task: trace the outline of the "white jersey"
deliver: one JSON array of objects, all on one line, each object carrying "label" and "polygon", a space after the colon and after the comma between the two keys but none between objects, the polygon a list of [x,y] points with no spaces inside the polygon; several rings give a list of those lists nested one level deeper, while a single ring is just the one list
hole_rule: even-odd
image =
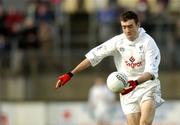
[{"label": "white jersey", "polygon": [[86,57],[90,62],[92,66],[94,66],[98,64],[103,58],[109,56],[113,56],[114,58],[115,65],[118,71],[123,72],[127,75],[129,80],[137,79],[142,73],[147,72],[151,73],[155,78],[158,78],[158,68],[160,61],[160,51],[152,37],[147,34],[143,28],[139,28],[139,34],[138,38],[133,41],[129,41],[126,37],[124,33],[121,34],[114,37],[98,46],[94,48],[85,55]]},{"label": "white jersey", "polygon": [[94,66],[98,64],[102,59],[108,56],[113,56],[116,67],[118,71],[123,72],[128,76],[128,80],[135,80],[139,77],[145,72],[149,72],[150,73],[154,76],[154,80],[149,80],[144,83],[137,86],[134,90],[129,93],[120,97],[121,101],[122,108],[125,114],[140,112],[140,110],[139,105],[146,100],[147,100],[151,99],[155,101],[157,107],[163,103],[165,101],[161,98],[160,87],[160,82],[158,79],[158,69],[160,61],[160,51],[152,37],[147,34],[143,28],[139,28],[139,33],[138,38],[133,41],[129,41],[123,33],[114,37],[111,39],[96,47],[86,54],[86,58],[90,61],[91,65]]}]

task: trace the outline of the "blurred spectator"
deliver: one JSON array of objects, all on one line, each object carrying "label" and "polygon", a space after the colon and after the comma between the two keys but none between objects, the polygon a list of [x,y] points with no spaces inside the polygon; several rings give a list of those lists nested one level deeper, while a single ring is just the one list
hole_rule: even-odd
[{"label": "blurred spectator", "polygon": [[151,16],[150,9],[149,5],[148,0],[139,0],[137,3],[136,9],[139,16],[140,21],[142,28],[143,26],[145,30],[150,34],[151,34],[153,29],[152,30],[152,25],[150,21],[151,21]]},{"label": "blurred spectator", "polygon": [[[94,4],[95,8],[94,9],[98,11],[99,10],[103,9],[107,7],[109,3],[109,1],[112,1],[110,0],[92,0]],[[111,0],[113,1],[115,0]]]},{"label": "blurred spectator", "polygon": [[34,19],[35,18],[35,14],[37,6],[37,1],[35,0],[29,0],[27,3],[26,16],[26,18],[30,18]]},{"label": "blurred spectator", "polygon": [[5,17],[5,26],[7,33],[8,37],[7,38],[9,39],[7,39],[11,47],[10,58],[11,59],[10,62],[11,70],[14,71],[17,69],[16,65],[17,63],[16,62],[19,56],[18,57],[17,46],[19,40],[19,36],[22,29],[22,25],[24,18],[23,12],[17,10],[15,6],[11,5],[8,9]]},{"label": "blurred spectator", "polygon": [[1,71],[0,71],[3,75],[4,73],[2,72],[6,72],[4,71],[8,70],[9,66],[9,61],[10,57],[9,53],[10,55],[10,45],[8,43],[5,35],[0,33],[0,65]]},{"label": "blurred spectator", "polygon": [[116,5],[116,2],[113,0],[114,1],[109,1],[109,4],[103,8],[99,9],[97,13],[98,24],[99,28],[99,35],[100,41],[104,41],[113,36],[113,34],[116,34],[117,23],[118,13],[118,9]]},{"label": "blurred spectator", "polygon": [[50,2],[39,2],[37,5],[36,11],[35,14],[35,21],[38,25],[41,21],[49,22],[47,23],[53,23],[55,17],[54,16],[54,11],[52,10]]},{"label": "blurred spectator", "polygon": [[43,50],[44,51],[52,51],[52,47],[53,43],[52,44],[53,40],[52,35],[52,30],[50,26],[47,22],[43,21],[41,21],[39,26],[38,29],[38,37],[41,43],[41,47]]},{"label": "blurred spectator", "polygon": [[114,93],[113,93],[107,88],[106,83],[102,77],[97,77],[94,84],[90,89],[89,94],[89,98],[88,100],[90,108],[90,112],[91,112],[94,119],[97,125],[111,125],[111,121],[113,114],[112,115],[112,110],[114,106],[115,102],[115,97]]},{"label": "blurred spectator", "polygon": [[37,47],[37,50],[40,46],[40,44],[37,36],[38,30],[38,26],[37,28],[34,22],[35,21],[29,18],[27,18],[24,22],[24,27],[22,31],[21,30],[21,35],[20,39],[21,38],[19,42],[19,48],[22,49],[27,50],[25,49],[29,49],[33,48],[31,49],[36,49]]},{"label": "blurred spectator", "polygon": [[8,9],[7,16],[6,14],[5,21],[5,25],[7,29],[8,33],[11,37],[16,36],[21,31],[23,19],[23,13],[17,10],[14,6],[10,6]]},{"label": "blurred spectator", "polygon": [[51,26],[52,25],[50,25],[46,22],[45,21],[41,21],[38,28],[38,38],[41,45],[41,66],[43,66],[45,67],[41,69],[52,69],[53,63],[52,65],[53,61],[53,44],[54,44],[52,31]]},{"label": "blurred spectator", "polygon": [[5,20],[6,14],[4,9],[1,3],[0,6],[0,33],[3,34],[1,33],[6,33],[5,24]]},{"label": "blurred spectator", "polygon": [[52,4],[55,4],[53,5],[57,4],[57,5],[61,3],[63,1],[61,0],[50,0]]},{"label": "blurred spectator", "polygon": [[24,21],[24,28],[21,32],[21,34],[18,46],[19,46],[20,50],[22,50],[24,55],[23,56],[23,60],[21,60],[25,63],[22,63],[26,66],[24,68],[26,71],[37,72],[38,68],[38,54],[39,54],[38,50],[39,50],[41,46],[38,38],[38,29],[35,25],[34,20],[33,20],[29,18]]},{"label": "blurred spectator", "polygon": [[63,8],[63,12],[67,13],[68,14],[76,13],[77,12],[79,8],[78,9],[78,4],[79,0],[63,0],[62,3]]},{"label": "blurred spectator", "polygon": [[0,6],[0,63],[1,73],[8,69],[9,67],[9,60],[10,54],[9,56],[10,52],[10,45],[7,39],[7,32],[5,26],[5,19],[6,15],[3,7],[1,3]]},{"label": "blurred spectator", "polygon": [[170,0],[157,0],[157,2],[164,10],[168,8]]},{"label": "blurred spectator", "polygon": [[138,0],[137,5],[137,10],[143,12],[144,12],[148,11],[149,7],[148,2],[148,0]]},{"label": "blurred spectator", "polygon": [[[155,39],[156,40],[159,47],[160,47],[162,63],[161,62],[160,68],[163,70],[171,70],[173,68],[174,64],[174,52],[175,48],[173,36],[173,25],[172,16],[168,10],[167,8],[167,4],[166,7],[163,2],[158,1],[157,3],[158,9],[157,13],[154,14],[151,19],[153,26],[153,32],[152,34]],[[167,58],[168,56],[168,60]]]}]

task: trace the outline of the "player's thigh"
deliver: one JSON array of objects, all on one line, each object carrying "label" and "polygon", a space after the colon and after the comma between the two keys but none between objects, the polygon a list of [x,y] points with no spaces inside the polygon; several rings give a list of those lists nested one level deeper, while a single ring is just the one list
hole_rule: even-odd
[{"label": "player's thigh", "polygon": [[126,115],[127,120],[128,124],[129,125],[139,125],[141,113],[139,112],[135,113],[133,113]]},{"label": "player's thigh", "polygon": [[155,110],[156,108],[154,100],[150,99],[145,101],[141,104],[141,114],[140,125],[151,125],[153,121],[155,114]]}]

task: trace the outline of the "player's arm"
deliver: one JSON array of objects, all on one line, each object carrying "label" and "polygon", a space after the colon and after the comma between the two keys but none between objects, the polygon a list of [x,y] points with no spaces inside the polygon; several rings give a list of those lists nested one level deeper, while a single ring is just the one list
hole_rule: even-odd
[{"label": "player's arm", "polygon": [[147,72],[144,72],[137,80],[138,84],[141,84],[149,80],[153,80],[154,78],[154,77],[151,73]]},{"label": "player's arm", "polygon": [[112,53],[116,50],[116,46],[115,45],[117,44],[115,44],[117,40],[117,37],[115,37],[102,44],[96,47],[90,51],[85,55],[86,57],[86,59],[85,59],[71,71],[63,75],[59,76],[58,80],[56,84],[56,88],[58,88],[66,84],[73,76],[73,75],[78,73],[86,69],[90,66],[94,66],[98,64],[102,59],[110,55],[112,55]]},{"label": "player's arm", "polygon": [[137,80],[139,84],[143,83],[149,80],[153,80],[157,78],[158,76],[158,69],[160,62],[160,53],[159,49],[156,44],[154,40],[152,39],[150,39],[149,42],[147,42],[145,49],[145,67],[144,72]]},{"label": "player's arm", "polygon": [[78,73],[86,69],[92,64],[90,62],[87,58],[85,59],[79,64],[71,71],[62,75],[58,77],[58,80],[56,84],[56,89],[60,87],[61,87],[67,83],[68,83],[68,82],[73,76],[73,75]]},{"label": "player's arm", "polygon": [[86,69],[90,66],[91,66],[91,63],[90,62],[87,58],[85,59],[71,71],[72,74],[76,74]]}]

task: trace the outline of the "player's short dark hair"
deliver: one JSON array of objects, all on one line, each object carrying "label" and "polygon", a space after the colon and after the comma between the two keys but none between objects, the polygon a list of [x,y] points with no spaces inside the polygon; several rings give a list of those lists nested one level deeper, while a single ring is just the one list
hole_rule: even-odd
[{"label": "player's short dark hair", "polygon": [[125,22],[129,20],[132,20],[133,19],[137,25],[138,21],[139,22],[138,16],[135,12],[131,11],[127,11],[123,13],[120,15],[120,20]]}]

